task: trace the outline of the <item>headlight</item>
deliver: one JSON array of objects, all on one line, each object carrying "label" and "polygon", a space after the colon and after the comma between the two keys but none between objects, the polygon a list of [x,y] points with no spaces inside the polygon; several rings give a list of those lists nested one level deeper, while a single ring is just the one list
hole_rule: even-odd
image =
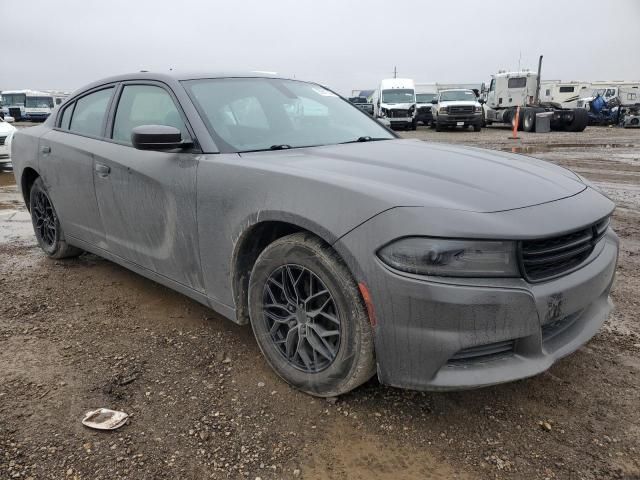
[{"label": "headlight", "polygon": [[482,107],[480,106],[476,106],[475,109],[475,113],[480,113],[482,111]]},{"label": "headlight", "polygon": [[440,107],[439,110],[440,113],[446,113],[447,111],[447,107]]},{"label": "headlight", "polygon": [[379,112],[379,116],[381,117],[385,117],[386,115],[386,110],[385,108],[381,108]]},{"label": "headlight", "polygon": [[379,258],[386,264],[395,269],[415,274],[426,275],[468,277],[519,277],[520,273],[516,256],[516,243],[509,241],[482,241],[445,239],[422,237],[407,237],[395,241],[385,246],[378,251]]}]

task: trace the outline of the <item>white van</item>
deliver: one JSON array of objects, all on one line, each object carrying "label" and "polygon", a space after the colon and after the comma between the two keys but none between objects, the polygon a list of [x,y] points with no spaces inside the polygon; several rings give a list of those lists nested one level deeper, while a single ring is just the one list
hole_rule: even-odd
[{"label": "white van", "polygon": [[374,103],[374,113],[376,117],[387,123],[393,128],[416,129],[416,105],[415,82],[411,79],[394,78],[382,80],[378,89],[375,94]]}]

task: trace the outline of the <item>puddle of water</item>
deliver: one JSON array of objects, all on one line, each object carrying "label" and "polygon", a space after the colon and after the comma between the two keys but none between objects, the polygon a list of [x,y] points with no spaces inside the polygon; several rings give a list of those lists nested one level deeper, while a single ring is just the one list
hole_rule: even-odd
[{"label": "puddle of water", "polygon": [[537,144],[513,146],[507,146],[501,147],[501,150],[508,151],[512,153],[535,153],[550,152],[561,149],[586,149],[595,148],[608,149],[631,148],[639,148],[640,145],[631,143],[553,143],[549,144]]},{"label": "puddle of water", "polygon": [[0,244],[5,244],[17,242],[28,243],[33,243],[35,240],[30,214],[25,210],[3,210],[0,214]]}]

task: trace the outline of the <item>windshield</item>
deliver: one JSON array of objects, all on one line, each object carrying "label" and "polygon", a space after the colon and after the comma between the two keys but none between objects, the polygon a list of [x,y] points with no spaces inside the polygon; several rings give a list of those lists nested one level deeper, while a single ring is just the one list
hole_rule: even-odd
[{"label": "windshield", "polygon": [[436,96],[436,94],[432,93],[418,93],[420,94],[416,94],[416,102],[419,103],[431,103],[431,102]]},{"label": "windshield", "polygon": [[24,106],[25,102],[26,94],[2,94],[2,105],[7,106]]},{"label": "windshield", "polygon": [[210,133],[219,145],[235,151],[249,151],[324,145],[367,140],[396,138],[391,133],[356,107],[321,86],[298,81],[266,78],[224,78],[183,81],[189,95],[194,102]]},{"label": "windshield", "polygon": [[391,89],[389,90],[382,90],[382,103],[415,103],[415,95],[413,89]]},{"label": "windshield", "polygon": [[26,102],[25,107],[32,108],[53,108],[53,97],[40,96],[38,97],[30,96],[26,98]]},{"label": "windshield", "polygon": [[441,92],[440,97],[440,101],[476,101],[477,98],[474,92],[470,90],[454,90],[452,91],[445,91]]},{"label": "windshield", "polygon": [[368,103],[366,98],[364,97],[352,97],[348,99],[353,103],[361,104],[365,104]]}]

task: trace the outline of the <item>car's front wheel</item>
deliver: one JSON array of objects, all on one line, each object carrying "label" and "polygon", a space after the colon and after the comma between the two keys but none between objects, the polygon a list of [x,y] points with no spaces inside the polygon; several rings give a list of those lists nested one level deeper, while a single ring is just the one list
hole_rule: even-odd
[{"label": "car's front wheel", "polygon": [[307,233],[297,233],[276,240],[261,253],[251,273],[249,291],[249,306],[251,325],[258,344],[268,362],[278,375],[295,387],[310,394],[324,397],[335,396],[348,392],[368,380],[375,372],[373,333],[358,287],[347,268],[334,250],[315,236]]},{"label": "car's front wheel", "polygon": [[49,257],[59,259],[81,255],[82,250],[67,243],[55,209],[43,181],[41,177],[38,177],[33,184],[30,191],[29,200],[29,209],[36,238],[38,243],[41,248]]}]

